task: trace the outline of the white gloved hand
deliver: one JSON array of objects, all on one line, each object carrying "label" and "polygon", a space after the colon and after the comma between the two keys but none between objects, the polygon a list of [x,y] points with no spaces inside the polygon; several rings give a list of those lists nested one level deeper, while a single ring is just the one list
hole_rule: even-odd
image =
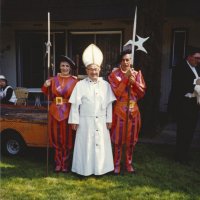
[{"label": "white gloved hand", "polygon": [[197,97],[197,104],[199,104],[200,106],[200,95],[198,96]]},{"label": "white gloved hand", "polygon": [[194,89],[194,93],[197,99],[197,104],[200,104],[200,85],[195,85]]},{"label": "white gloved hand", "polygon": [[45,87],[49,87],[51,84],[51,79],[50,81],[49,79],[45,81],[44,85]]}]

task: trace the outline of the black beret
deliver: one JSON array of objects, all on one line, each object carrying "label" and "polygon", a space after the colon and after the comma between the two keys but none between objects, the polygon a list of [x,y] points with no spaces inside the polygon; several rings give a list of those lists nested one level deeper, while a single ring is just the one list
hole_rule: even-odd
[{"label": "black beret", "polygon": [[133,53],[132,52],[132,50],[130,49],[125,49],[127,50],[123,50],[120,54],[117,59],[117,63],[120,63],[121,62],[123,57],[124,57],[124,55]]},{"label": "black beret", "polygon": [[61,55],[58,60],[59,65],[61,62],[68,62],[69,63],[71,67],[75,69],[76,67],[76,66],[73,60],[66,56],[62,55]]}]

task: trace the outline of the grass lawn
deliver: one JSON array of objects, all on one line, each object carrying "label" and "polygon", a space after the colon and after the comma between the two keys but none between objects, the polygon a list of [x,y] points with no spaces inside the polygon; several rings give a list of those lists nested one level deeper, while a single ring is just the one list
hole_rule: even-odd
[{"label": "grass lawn", "polygon": [[128,174],[116,176],[112,175],[92,176],[85,178],[79,177],[72,173],[64,174],[56,174],[52,172],[53,170],[52,158],[50,159],[49,168],[49,173],[48,177],[45,177],[46,169],[46,160],[45,155],[46,151],[43,149],[28,149],[24,155],[14,158],[7,157],[3,156],[0,163],[1,171],[1,176],[0,199],[3,200],[42,200],[46,199],[51,200],[72,199],[102,199],[125,200],[129,199],[138,200],[149,200],[153,199],[158,200],[200,200],[200,153],[199,149],[191,149],[192,160],[190,165],[184,165],[174,162],[173,158],[174,146],[168,145],[156,145],[144,144],[138,143],[136,149],[134,156],[134,161],[137,174],[133,175]]}]

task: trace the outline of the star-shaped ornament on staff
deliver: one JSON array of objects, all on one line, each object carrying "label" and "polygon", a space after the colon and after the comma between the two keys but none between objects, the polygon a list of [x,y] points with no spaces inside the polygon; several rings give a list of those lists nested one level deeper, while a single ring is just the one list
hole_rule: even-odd
[{"label": "star-shaped ornament on staff", "polygon": [[[143,52],[147,53],[146,49],[143,47],[143,43],[147,40],[149,39],[149,37],[143,38],[137,35],[135,36],[139,39],[136,41],[135,42],[135,46],[137,46],[136,52],[138,50],[144,51]],[[127,46],[129,50],[129,46],[133,47],[132,46],[132,42],[133,44],[132,40],[130,40],[124,45],[124,49],[126,49]]]},{"label": "star-shaped ornament on staff", "polygon": [[[136,52],[138,50],[144,51],[143,52],[147,53],[146,49],[143,47],[143,43],[150,38],[148,37],[144,38],[140,37],[141,36],[136,35],[136,31],[137,15],[137,8],[136,6],[135,13],[133,28],[133,31],[132,40],[130,40],[123,46],[123,50],[131,49],[132,51],[132,58],[131,63],[133,67],[134,57],[135,46],[137,46]],[[138,41],[137,39],[137,41],[135,40],[136,36],[137,36]]]}]

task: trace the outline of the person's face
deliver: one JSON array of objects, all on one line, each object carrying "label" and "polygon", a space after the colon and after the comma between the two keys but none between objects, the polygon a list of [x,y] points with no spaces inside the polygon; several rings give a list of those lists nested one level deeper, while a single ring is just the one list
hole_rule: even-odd
[{"label": "person's face", "polygon": [[6,86],[6,81],[1,79],[0,80],[0,87],[2,88]]},{"label": "person's face", "polygon": [[121,67],[123,71],[128,71],[126,70],[130,69],[131,65],[131,55],[129,54],[125,54],[122,58],[121,63]]},{"label": "person's face", "polygon": [[188,57],[188,60],[191,65],[195,67],[200,65],[200,53],[196,53]]},{"label": "person's face", "polygon": [[193,58],[194,58],[196,63],[195,62],[196,66],[200,66],[200,52],[195,54],[194,53]]},{"label": "person's face", "polygon": [[100,73],[100,67],[96,65],[92,64],[93,65],[89,65],[86,69],[87,74],[89,78],[93,81],[97,81],[98,78]]},{"label": "person's face", "polygon": [[65,76],[70,74],[70,72],[71,68],[69,63],[65,61],[61,61],[63,62],[60,62],[60,70],[62,75],[66,75]]}]

